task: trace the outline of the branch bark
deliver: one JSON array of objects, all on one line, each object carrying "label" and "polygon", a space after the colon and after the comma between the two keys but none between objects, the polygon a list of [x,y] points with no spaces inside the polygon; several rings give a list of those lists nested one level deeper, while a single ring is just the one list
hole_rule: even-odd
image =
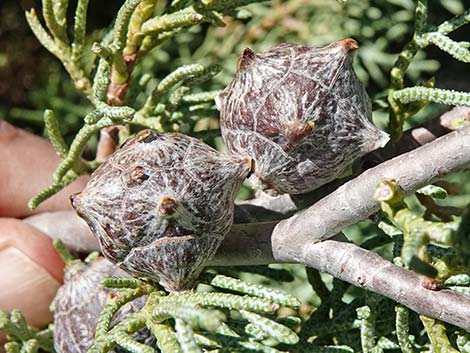
[{"label": "branch bark", "polygon": [[275,226],[274,221],[269,223],[236,225],[219,250],[211,265],[217,266],[238,265],[255,265],[279,262],[293,262],[300,263],[332,275],[353,285],[385,296],[408,307],[419,314],[423,314],[457,326],[466,330],[470,330],[470,297],[448,290],[431,290],[421,286],[424,277],[414,272],[395,265],[389,261],[374,253],[346,241],[344,235],[337,235],[331,239],[316,243],[312,242],[299,244],[299,253],[295,261],[279,261],[273,251],[274,242],[272,242],[271,234]]},{"label": "branch bark", "polygon": [[376,254],[361,248],[353,244],[334,240],[327,240],[322,242],[307,246],[303,255],[302,263],[315,268],[322,272],[325,272],[354,285],[386,296],[406,306],[419,314],[423,314],[455,325],[470,331],[470,297],[459,294],[450,290],[439,290],[435,291],[427,289],[422,286],[423,277],[411,271],[395,265]]},{"label": "branch bark", "polygon": [[313,242],[318,242],[330,238],[338,233],[347,226],[366,219],[379,209],[379,203],[372,199],[378,182],[384,178],[395,179],[406,193],[411,193],[435,179],[448,173],[462,169],[470,165],[470,126],[441,137],[417,149],[394,158],[366,171],[354,179],[344,184],[333,192],[302,212],[278,223],[272,234],[273,252],[276,259],[282,261],[297,261],[304,245]]},{"label": "branch bark", "polygon": [[278,223],[274,222],[243,224],[234,225],[211,263],[213,265],[247,265],[280,262],[301,263],[332,275],[355,285],[386,296],[406,306],[419,313],[434,317],[470,331],[470,298],[448,290],[433,291],[424,288],[421,284],[423,277],[413,272],[394,265],[385,259],[353,244],[333,239],[328,241],[347,226],[367,218],[379,209],[379,204],[372,199],[377,183],[384,178],[395,178],[406,192],[410,193],[438,177],[470,166],[470,126],[442,137],[417,149],[399,156],[365,172],[322,199],[304,211]]},{"label": "branch bark", "polygon": [[449,133],[455,130],[457,126],[461,125],[465,122],[470,122],[470,107],[455,107],[450,110],[437,117],[426,122],[422,125],[408,130],[404,132],[401,138],[397,143],[388,145],[382,149],[374,151],[366,155],[362,160],[362,164],[368,164],[373,163],[377,164],[401,154],[405,153],[431,142],[439,137]]}]

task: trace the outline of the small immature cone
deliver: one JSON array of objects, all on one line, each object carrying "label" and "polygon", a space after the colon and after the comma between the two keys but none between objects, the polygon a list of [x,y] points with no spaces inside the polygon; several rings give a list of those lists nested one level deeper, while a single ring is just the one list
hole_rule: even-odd
[{"label": "small immature cone", "polygon": [[58,291],[53,303],[52,308],[54,312],[54,348],[59,353],[84,353],[90,348],[93,343],[95,330],[99,315],[108,298],[108,296],[111,290],[103,288],[100,283],[104,277],[114,275],[121,276],[124,274],[118,268],[105,259],[101,259],[88,264],[79,261],[73,262],[67,266],[65,273],[65,283]]},{"label": "small immature cone", "polygon": [[224,156],[199,140],[177,133],[163,135],[145,129],[128,141],[94,172],[91,179],[83,192],[72,197],[72,204],[80,216],[86,220],[99,242],[104,255],[129,273],[157,281],[169,291],[177,291],[191,288],[206,263],[214,254],[233,222],[234,200],[242,182],[249,172],[249,164],[247,160]]},{"label": "small immature cone", "polygon": [[332,43],[325,48],[290,44],[282,44],[258,55],[247,48],[241,53],[236,77],[226,89],[220,93],[217,102],[221,115],[222,135],[229,151],[234,154],[254,159],[254,171],[249,180],[254,186],[263,190],[272,190],[282,193],[299,194],[311,191],[340,176],[358,158],[373,150],[384,146],[389,137],[371,123],[371,103],[363,86],[354,73],[352,66],[353,51],[358,48],[357,42],[349,38]]},{"label": "small immature cone", "polygon": [[[64,284],[58,291],[53,303],[54,317],[54,348],[57,353],[86,353],[93,343],[99,315],[110,296],[114,294],[116,290],[103,287],[100,282],[107,276],[127,277],[124,272],[103,257],[89,264],[76,260],[67,266],[64,278]],[[146,297],[141,297],[125,305],[117,312],[111,325],[116,322],[143,307]],[[141,342],[150,343],[154,341],[147,330],[142,330],[132,337]]]}]

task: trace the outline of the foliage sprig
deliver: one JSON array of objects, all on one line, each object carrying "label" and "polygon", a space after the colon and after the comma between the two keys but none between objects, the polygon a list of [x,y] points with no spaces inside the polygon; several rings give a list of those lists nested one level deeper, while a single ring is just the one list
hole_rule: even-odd
[{"label": "foliage sprig", "polygon": [[78,2],[75,14],[74,35],[74,40],[71,45],[67,33],[67,26],[65,13],[68,6],[68,0],[61,1],[43,0],[42,13],[46,24],[46,28],[41,24],[34,8],[26,12],[26,18],[30,27],[42,45],[60,60],[72,79],[76,88],[81,91],[86,95],[90,95],[91,87],[89,73],[82,60],[82,56],[85,39],[86,18],[86,13],[88,5],[88,0],[81,0]]},{"label": "foliage sprig", "polygon": [[7,353],[36,353],[40,350],[46,352],[54,352],[52,336],[52,328],[50,327],[43,330],[39,330],[28,325],[25,318],[19,310],[13,310],[10,314],[0,309],[0,330],[7,334],[8,341],[5,345],[5,349]]},{"label": "foliage sprig", "polygon": [[[116,345],[135,353],[146,353],[154,351],[151,347],[140,344],[132,338],[132,334],[146,326],[157,339],[157,345],[162,352],[174,351],[189,352],[199,352],[202,348],[221,349],[230,349],[235,352],[250,349],[265,352],[278,352],[272,345],[286,344],[291,345],[298,342],[298,337],[293,330],[276,318],[275,311],[282,305],[298,309],[299,301],[290,295],[279,291],[241,281],[237,279],[208,273],[204,277],[204,282],[214,288],[221,288],[240,293],[206,292],[184,292],[172,294],[161,291],[159,287],[131,278],[109,277],[103,280],[104,286],[119,288],[114,296],[108,300],[99,317],[95,337],[95,341],[89,352],[107,352]],[[142,309],[124,318],[112,328],[111,321],[119,309],[127,303],[143,295],[147,296],[146,303]],[[293,318],[286,321],[292,324],[299,322]]]},{"label": "foliage sprig", "polygon": [[[387,218],[403,235],[404,241],[401,250],[401,258],[406,265],[418,272],[430,277],[446,278],[465,269],[466,260],[463,255],[453,254],[449,254],[445,249],[450,246],[454,245],[455,234],[459,233],[459,228],[463,218],[456,218],[446,222],[442,222],[433,220],[427,220],[410,210],[404,199],[405,196],[402,190],[395,180],[385,179],[378,186],[374,198],[381,202],[381,210]],[[422,191],[417,191],[442,198],[444,194],[439,187],[435,188],[429,186]],[[435,254],[438,258],[432,259]],[[434,245],[434,247],[430,245],[431,241]],[[432,266],[432,262],[438,269]]]},{"label": "foliage sprig", "polygon": [[429,81],[426,85],[406,88],[404,86],[404,77],[410,65],[420,50],[424,49],[431,44],[436,46],[456,59],[465,63],[470,62],[470,47],[468,42],[456,42],[447,36],[462,26],[470,22],[470,9],[436,27],[429,26],[427,19],[428,5],[426,0],[418,0],[415,12],[415,31],[412,39],[403,49],[390,72],[391,82],[388,93],[389,117],[389,124],[392,140],[396,141],[401,135],[404,122],[407,118],[415,114],[429,102],[452,105],[470,106],[470,93],[434,88],[434,81]]}]

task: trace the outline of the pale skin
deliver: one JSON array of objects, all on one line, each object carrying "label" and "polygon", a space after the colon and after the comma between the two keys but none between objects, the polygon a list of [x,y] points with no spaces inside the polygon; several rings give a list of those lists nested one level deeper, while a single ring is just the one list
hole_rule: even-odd
[{"label": "pale skin", "polygon": [[[69,203],[69,195],[82,190],[88,179],[87,175],[82,177],[32,211],[27,206],[28,200],[50,184],[52,174],[60,160],[48,141],[11,125],[0,120],[0,289],[0,309],[8,311],[20,309],[30,324],[37,327],[45,327],[52,319],[52,315],[48,309],[57,289],[62,284],[64,263],[53,247],[50,239],[32,226],[21,221],[22,218],[38,213],[72,209]],[[0,334],[0,353],[2,349],[5,337]]]}]

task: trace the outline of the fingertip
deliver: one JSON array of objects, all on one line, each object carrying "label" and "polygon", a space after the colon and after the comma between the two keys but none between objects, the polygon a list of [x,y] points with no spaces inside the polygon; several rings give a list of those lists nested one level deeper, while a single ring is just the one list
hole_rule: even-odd
[{"label": "fingertip", "polygon": [[61,284],[43,268],[16,247],[11,246],[5,248],[0,251],[0,266],[2,275],[0,279],[1,288],[9,288],[0,292],[0,309],[10,312],[16,309],[21,311],[30,325],[38,327],[42,327],[52,320],[52,316],[49,310],[49,306]]},{"label": "fingertip", "polygon": [[4,120],[0,120],[0,143],[5,143],[17,136],[20,130],[15,127]]},{"label": "fingertip", "polygon": [[5,289],[0,291],[0,308],[9,312],[17,308],[22,312],[29,324],[36,327],[42,327],[48,324],[52,319],[52,315],[49,310],[49,306],[62,282],[64,263],[53,247],[49,238],[34,228],[16,219],[6,218],[0,218],[0,288]]},{"label": "fingertip", "polygon": [[81,191],[88,181],[88,176],[82,176],[55,195],[40,205],[33,211],[28,208],[28,201],[52,183],[51,176],[61,161],[52,146],[47,140],[23,130],[14,127],[6,122],[2,121],[0,127],[0,158],[2,165],[0,169],[0,216],[21,218],[42,212],[64,210],[71,209],[68,198],[70,194]]},{"label": "fingertip", "polygon": [[[0,251],[10,247],[16,248],[41,267],[46,271],[57,281],[63,283],[63,271],[65,265],[60,256],[55,249],[50,238],[32,226],[14,218],[0,218]],[[0,266],[0,272],[3,270]]]}]

